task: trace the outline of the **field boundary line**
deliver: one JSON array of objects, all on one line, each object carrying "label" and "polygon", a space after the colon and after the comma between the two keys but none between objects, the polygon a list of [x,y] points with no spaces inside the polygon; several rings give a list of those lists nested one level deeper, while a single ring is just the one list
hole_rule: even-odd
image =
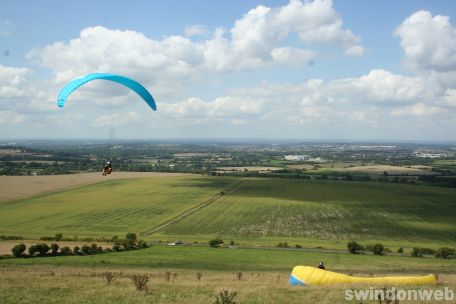
[{"label": "field boundary line", "polygon": [[154,228],[140,233],[141,236],[145,236],[159,231],[165,227],[169,225],[177,222],[199,210],[213,203],[220,198],[238,189],[242,184],[246,182],[246,180],[241,180],[241,181],[230,186],[222,190],[218,193],[202,203],[202,204],[196,206],[188,210],[187,210],[171,219],[165,222]]}]

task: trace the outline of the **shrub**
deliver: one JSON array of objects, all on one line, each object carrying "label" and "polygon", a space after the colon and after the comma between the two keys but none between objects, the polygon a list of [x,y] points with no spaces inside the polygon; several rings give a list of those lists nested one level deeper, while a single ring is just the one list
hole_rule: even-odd
[{"label": "shrub", "polygon": [[59,247],[59,245],[55,243],[52,243],[50,249],[51,247],[52,254],[55,254],[53,255],[57,254]]},{"label": "shrub", "polygon": [[397,250],[397,254],[398,253],[402,254],[404,252],[403,247],[401,247]]},{"label": "shrub", "polygon": [[420,248],[414,247],[412,250],[412,251],[411,255],[415,257],[422,257],[422,255],[420,251]]},{"label": "shrub", "polygon": [[209,241],[209,245],[212,247],[221,247],[219,246],[223,245],[224,241],[222,239],[216,238],[217,239],[213,239]]},{"label": "shrub", "polygon": [[21,243],[16,245],[11,249],[14,256],[17,257],[21,257],[25,251],[26,249],[26,248],[25,244]]},{"label": "shrub", "polygon": [[296,244],[295,246],[297,249],[302,248],[302,245]]},{"label": "shrub", "polygon": [[84,244],[81,248],[81,252],[86,255],[88,255],[92,254],[92,250],[91,249],[88,245]]},{"label": "shrub", "polygon": [[33,245],[29,247],[28,250],[29,256],[31,256],[31,257],[35,255],[37,252],[36,247],[37,246]]},{"label": "shrub", "polygon": [[236,300],[237,293],[233,291],[233,292],[224,289],[219,292],[220,293],[216,296],[215,303],[216,304],[237,304],[238,302]]},{"label": "shrub", "polygon": [[129,241],[133,242],[134,244],[137,240],[137,237],[135,233],[128,233],[126,236],[126,240]]},{"label": "shrub", "polygon": [[93,243],[92,245],[91,243],[90,250],[91,253],[89,254],[94,254],[101,253],[102,251],[101,247],[97,246],[97,244]]},{"label": "shrub", "polygon": [[63,237],[63,234],[61,233],[59,233],[55,235],[55,241],[61,241]]},{"label": "shrub", "polygon": [[76,255],[79,255],[80,253],[80,247],[79,246],[75,246],[73,249],[73,253]]},{"label": "shrub", "polygon": [[435,256],[439,258],[450,258],[455,257],[456,253],[454,248],[442,247],[443,248],[439,248],[435,253]]},{"label": "shrub", "polygon": [[414,247],[411,255],[417,257],[422,257],[424,255],[433,255],[437,252],[436,251],[430,248],[416,247]]},{"label": "shrub", "polygon": [[105,280],[107,285],[111,285],[109,284],[115,279],[113,273],[111,272],[106,272],[102,274],[102,276]]},{"label": "shrub", "polygon": [[71,250],[68,246],[65,246],[60,249],[62,255],[71,255],[72,251]]},{"label": "shrub", "polygon": [[37,253],[38,251],[39,255],[42,255],[40,256],[46,255],[46,254],[50,249],[50,247],[45,243],[40,243],[35,245],[36,251]]},{"label": "shrub", "polygon": [[243,274],[242,272],[238,272],[236,275],[238,281],[241,281],[242,280]]},{"label": "shrub", "polygon": [[203,273],[199,272],[197,274],[197,280],[200,281],[202,276],[202,274]]},{"label": "shrub", "polygon": [[347,243],[347,248],[349,252],[353,254],[357,254],[361,252],[364,249],[362,245],[359,244],[355,241],[351,241]]},{"label": "shrub", "polygon": [[147,286],[146,286],[149,280],[148,276],[146,274],[142,275],[138,274],[133,274],[135,275],[131,276],[131,279],[137,290],[141,291],[147,289]]},{"label": "shrub", "polygon": [[373,244],[372,251],[374,254],[375,255],[383,255],[384,251],[384,246],[382,244],[378,243],[374,245]]}]

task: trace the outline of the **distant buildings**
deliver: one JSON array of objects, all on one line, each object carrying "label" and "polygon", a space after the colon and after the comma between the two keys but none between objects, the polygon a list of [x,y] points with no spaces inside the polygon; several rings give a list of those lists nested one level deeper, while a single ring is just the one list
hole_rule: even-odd
[{"label": "distant buildings", "polygon": [[314,162],[319,163],[327,161],[320,157],[312,158],[311,156],[307,155],[287,155],[283,157],[286,159],[284,160],[293,161],[301,161]]}]

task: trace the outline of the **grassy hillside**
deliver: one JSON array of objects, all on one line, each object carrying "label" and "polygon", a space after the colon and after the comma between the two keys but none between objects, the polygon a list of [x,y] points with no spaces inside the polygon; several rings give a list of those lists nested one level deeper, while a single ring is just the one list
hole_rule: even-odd
[{"label": "grassy hillside", "polygon": [[62,192],[44,195],[37,197],[0,205],[0,234],[9,235],[20,235],[28,237],[34,237],[46,235],[53,235],[60,232],[67,236],[105,236],[109,237],[117,234],[122,236],[129,231],[141,232],[157,226],[183,212],[204,202],[231,184],[233,180],[227,179],[211,179],[198,177],[154,177],[129,180],[119,180],[100,183]]},{"label": "grassy hillside", "polygon": [[[322,246],[332,248],[343,248],[349,238],[367,242],[380,241],[389,246],[456,246],[456,189],[383,183],[373,183],[287,179],[203,177],[201,176],[185,177],[157,177],[112,181],[0,205],[0,234],[33,237],[62,233],[67,236],[104,236],[123,235],[130,230],[139,233],[141,237],[150,240],[174,240],[180,238],[189,241],[204,241],[220,234],[226,241],[234,240],[248,245],[253,243],[274,245],[282,241],[288,241],[292,246],[296,243],[312,246]],[[192,210],[199,206],[204,206],[188,214]]]},{"label": "grassy hillside", "polygon": [[319,261],[324,261],[329,270],[347,272],[408,273],[454,273],[456,269],[456,264],[452,259],[416,258],[405,256],[377,256],[364,254],[356,255],[345,253],[321,252],[311,252],[304,250],[263,249],[255,248],[251,249],[243,248],[212,248],[208,246],[154,246],[147,249],[87,256],[68,256],[0,259],[0,266],[13,265],[44,265],[90,267],[137,268],[166,268],[204,270],[235,271],[289,271],[296,265],[318,265]]},{"label": "grassy hillside", "polygon": [[395,242],[437,242],[454,244],[456,240],[456,193],[454,189],[380,183],[367,183],[281,179],[247,179],[239,187],[199,212],[163,229],[163,234],[190,235],[218,234],[229,238],[244,239],[242,238],[287,239],[298,241],[302,238],[336,241],[349,239],[384,240]]},{"label": "grassy hillside", "polygon": [[[264,304],[318,303],[323,304],[348,303],[358,303],[362,301],[345,301],[345,290],[355,288],[351,285],[290,287],[288,283],[289,272],[244,272],[241,280],[236,279],[236,273],[228,272],[201,271],[201,279],[197,281],[197,270],[165,269],[158,270],[144,269],[116,269],[108,268],[98,269],[77,267],[33,266],[14,266],[12,267],[0,267],[0,302],[5,304],[30,303],[91,303],[95,304],[102,303],[159,303],[163,304],[180,303],[215,303],[215,296],[223,289],[236,292],[237,303]],[[147,291],[139,292],[133,286],[130,276],[135,273],[146,274],[150,277]],[[454,275],[440,275],[438,289],[443,291],[445,286],[455,291],[456,279]],[[112,271],[115,276],[115,281],[108,286],[101,276],[104,271]],[[171,282],[166,280],[165,271],[177,274]],[[442,303],[442,301],[420,301],[406,302],[400,301],[400,303]],[[419,286],[420,289],[435,289],[437,286]],[[357,289],[370,289],[370,286],[356,286]],[[361,303],[377,303],[379,302],[366,300]],[[416,289],[416,286],[409,286],[410,289]]]}]

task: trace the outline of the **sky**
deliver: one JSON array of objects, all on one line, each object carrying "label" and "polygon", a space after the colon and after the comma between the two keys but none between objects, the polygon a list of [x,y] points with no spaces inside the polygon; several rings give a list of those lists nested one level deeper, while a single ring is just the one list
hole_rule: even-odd
[{"label": "sky", "polygon": [[[456,1],[391,0],[379,1],[351,0],[268,0],[233,0],[227,1],[193,0],[149,1],[90,0],[70,1],[42,0],[0,0],[0,139],[98,139],[196,139],[201,138],[228,139],[377,140],[426,140],[455,141],[456,134]],[[96,80],[81,87],[71,95],[63,108],[57,108],[56,99],[60,88],[73,78],[93,72],[112,73],[133,78],[145,86],[155,98],[158,110],[153,112],[138,95],[110,81]]]}]

